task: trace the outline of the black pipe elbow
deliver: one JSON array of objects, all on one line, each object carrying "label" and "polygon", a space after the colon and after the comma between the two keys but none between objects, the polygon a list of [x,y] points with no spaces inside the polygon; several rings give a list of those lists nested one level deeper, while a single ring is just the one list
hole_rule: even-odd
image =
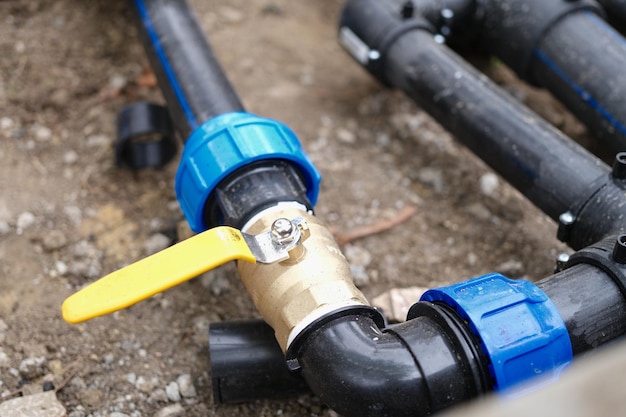
[{"label": "black pipe elbow", "polygon": [[357,313],[344,315],[322,324],[294,341],[294,350],[302,375],[314,393],[331,408],[345,416],[424,416],[474,397],[490,389],[492,385],[484,361],[481,357],[477,346],[451,312],[446,312],[446,307],[427,303],[417,303],[420,316],[389,329],[380,330],[371,317]]}]

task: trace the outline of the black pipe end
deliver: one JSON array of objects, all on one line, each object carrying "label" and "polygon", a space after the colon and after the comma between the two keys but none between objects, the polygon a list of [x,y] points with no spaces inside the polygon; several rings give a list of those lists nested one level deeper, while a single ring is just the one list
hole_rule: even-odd
[{"label": "black pipe end", "polygon": [[612,177],[616,180],[626,180],[626,152],[620,152],[616,154],[614,162],[612,168]]},{"label": "black pipe end", "polygon": [[307,384],[298,374],[290,372],[287,367],[284,356],[275,338],[273,329],[262,320],[252,320],[211,324],[209,331],[209,342],[213,396],[215,403],[232,403],[247,402],[262,399],[284,398],[301,394],[309,391]]},{"label": "black pipe end", "polygon": [[205,207],[205,222],[208,227],[227,225],[240,228],[258,212],[282,202],[296,202],[302,204],[308,210],[312,210],[312,205],[307,196],[307,188],[300,172],[293,164],[285,160],[262,160],[247,165],[232,173],[219,183],[209,198]]}]

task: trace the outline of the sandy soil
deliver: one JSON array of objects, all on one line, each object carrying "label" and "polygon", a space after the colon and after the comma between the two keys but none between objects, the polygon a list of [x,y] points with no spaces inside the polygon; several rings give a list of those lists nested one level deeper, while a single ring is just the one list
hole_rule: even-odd
[{"label": "sandy soil", "polygon": [[[0,2],[0,208],[0,393],[7,399],[22,387],[27,392],[38,391],[44,380],[52,380],[70,416],[151,416],[176,402],[191,416],[335,415],[312,396],[235,405],[214,405],[211,395],[207,331],[210,322],[259,317],[230,265],[116,314],[73,326],[62,321],[59,306],[78,287],[177,240],[177,226],[183,219],[172,190],[176,161],[162,170],[133,173],[114,167],[112,148],[117,112],[126,104],[138,100],[161,101],[160,93],[140,79],[148,63],[133,27],[132,14],[125,1],[17,0]],[[250,111],[283,121],[295,130],[324,178],[316,213],[340,232],[394,217],[406,206],[415,205],[418,213],[392,230],[352,242],[344,248],[353,265],[358,285],[370,299],[392,287],[435,286],[456,282],[496,270],[513,277],[539,279],[552,273],[555,256],[565,248],[556,240],[556,226],[399,93],[384,89],[353,63],[336,42],[336,21],[342,1],[292,2],[285,0],[236,0],[228,2],[191,1],[230,79]],[[585,132],[542,93],[525,89],[496,67],[495,74],[520,97],[535,104],[549,119],[575,136]],[[176,401],[175,383],[181,375],[189,375],[196,392]]]}]

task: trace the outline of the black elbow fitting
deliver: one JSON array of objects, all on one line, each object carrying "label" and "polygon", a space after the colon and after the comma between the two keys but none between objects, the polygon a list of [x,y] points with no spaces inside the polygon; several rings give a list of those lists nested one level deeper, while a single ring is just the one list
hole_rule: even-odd
[{"label": "black elbow fitting", "polygon": [[374,319],[360,312],[348,313],[317,325],[297,338],[287,354],[296,358],[302,375],[314,393],[333,409],[345,416],[424,416],[471,398],[489,390],[492,385],[485,363],[474,340],[460,319],[446,307],[429,303],[418,303],[415,312],[418,317],[388,329],[380,330]]}]

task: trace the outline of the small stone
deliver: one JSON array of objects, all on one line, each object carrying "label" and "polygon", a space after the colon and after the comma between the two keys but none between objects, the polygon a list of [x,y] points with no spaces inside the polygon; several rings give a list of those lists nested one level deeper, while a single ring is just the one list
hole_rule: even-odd
[{"label": "small stone", "polygon": [[40,357],[30,357],[25,359],[20,363],[19,367],[19,371],[23,378],[28,379],[32,379],[36,378],[45,374],[46,368],[46,358],[42,356]]},{"label": "small stone", "polygon": [[42,142],[49,141],[52,137],[52,130],[44,126],[38,125],[37,124],[34,128],[34,135],[37,140]]},{"label": "small stone", "polygon": [[87,137],[85,140],[88,147],[100,147],[109,146],[112,142],[110,137],[104,134],[95,134],[97,135],[92,135]]},{"label": "small stone", "polygon": [[126,379],[130,384],[135,385],[137,381],[137,378],[135,373],[130,373],[126,375]]},{"label": "small stone", "polygon": [[180,393],[182,397],[189,398],[193,398],[197,396],[196,390],[193,384],[191,376],[188,374],[183,374],[178,377],[176,382],[178,383]]},{"label": "small stone", "polygon": [[341,129],[338,129],[336,134],[339,141],[343,143],[350,144],[354,144],[356,141],[356,136],[353,132],[349,130],[344,128],[339,128]]},{"label": "small stone", "polygon": [[64,207],[63,211],[66,217],[76,226],[80,224],[83,216],[82,211],[79,207],[75,206],[68,206]]},{"label": "small stone", "polygon": [[22,212],[18,217],[16,225],[17,227],[17,234],[19,235],[23,233],[23,231],[30,227],[35,223],[36,219],[35,215],[33,213],[29,212]]},{"label": "small stone", "polygon": [[219,268],[210,271],[204,274],[201,279],[201,283],[204,287],[208,289],[216,296],[218,296],[231,290],[231,284],[229,279],[227,270],[224,268]]},{"label": "small stone", "polygon": [[108,414],[109,417],[131,417],[128,414],[120,412],[113,412]]},{"label": "small stone", "polygon": [[155,415],[155,417],[180,417],[185,415],[185,410],[182,406],[182,405],[178,403],[176,404],[170,405],[158,411]]},{"label": "small stone", "polygon": [[231,7],[225,6],[219,8],[219,12],[225,19],[227,21],[231,23],[238,23],[244,20],[244,16],[243,13],[238,10]]},{"label": "small stone", "polygon": [[7,117],[3,117],[1,118],[0,119],[0,130],[8,130],[14,127],[15,125],[15,123],[11,118]]},{"label": "small stone", "polygon": [[0,342],[4,339],[2,339],[5,335],[6,337],[6,333],[9,329],[9,327],[6,323],[1,317],[0,320]]},{"label": "small stone", "polygon": [[170,238],[165,235],[161,233],[156,233],[149,237],[145,244],[145,250],[147,255],[151,255],[165,249],[170,246],[171,242]]},{"label": "small stone", "polygon": [[369,251],[361,247],[355,245],[347,244],[344,249],[344,254],[351,265],[366,267],[371,263],[372,257]]},{"label": "small stone", "polygon": [[176,381],[172,381],[167,385],[165,390],[167,396],[169,400],[173,402],[177,402],[181,401],[181,397],[178,384]]},{"label": "small stone", "polygon": [[0,221],[0,236],[4,236],[9,234],[11,230],[11,228],[8,222],[1,220]]},{"label": "small stone", "polygon": [[10,366],[10,360],[8,356],[4,351],[2,347],[0,347],[0,368],[9,368]]},{"label": "small stone", "polygon": [[383,293],[376,297],[372,301],[372,305],[383,310],[388,320],[393,323],[405,322],[408,312],[411,306],[420,300],[421,297],[429,288],[414,286],[416,287],[398,288],[394,288]]},{"label": "small stone", "polygon": [[481,192],[487,196],[492,196],[497,190],[499,186],[499,180],[497,175],[493,173],[486,173],[481,176],[479,180],[479,184]]},{"label": "small stone", "polygon": [[135,383],[135,387],[140,391],[147,394],[152,392],[158,384],[159,382],[157,378],[155,378],[147,379],[142,376],[141,376],[139,377],[138,377]]},{"label": "small stone", "polygon": [[444,176],[442,170],[437,168],[429,167],[425,167],[417,171],[417,180],[423,184],[431,187],[438,193],[442,192],[444,187]]},{"label": "small stone", "polygon": [[63,376],[63,366],[61,360],[56,359],[52,359],[54,360],[49,361],[47,367],[50,372],[52,372],[52,374],[56,376],[61,377]]},{"label": "small stone", "polygon": [[68,414],[68,417],[86,417],[87,415],[85,408],[83,406],[79,405],[73,411]]},{"label": "small stone", "polygon": [[57,273],[61,276],[63,276],[67,274],[69,270],[69,269],[66,263],[63,262],[58,260],[58,261],[55,262],[55,266]]},{"label": "small stone", "polygon": [[169,401],[167,394],[165,390],[161,388],[160,388],[153,391],[148,398],[148,402],[151,403],[155,403],[160,402],[165,403]]},{"label": "small stone", "polygon": [[42,393],[15,398],[5,401],[0,404],[0,416],[18,416],[41,417],[66,417],[66,410],[63,405],[59,402],[54,391],[48,391]]},{"label": "small stone", "polygon": [[73,150],[68,150],[63,156],[63,162],[68,165],[70,165],[74,164],[78,161],[79,157],[79,155]]},{"label": "small stone", "polygon": [[522,276],[524,272],[524,266],[522,262],[515,260],[508,260],[495,267],[494,270],[507,277],[512,278],[517,278]]},{"label": "small stone", "polygon": [[42,241],[43,247],[47,252],[51,252],[62,248],[66,246],[68,241],[65,235],[59,230],[52,230],[44,236]]}]

